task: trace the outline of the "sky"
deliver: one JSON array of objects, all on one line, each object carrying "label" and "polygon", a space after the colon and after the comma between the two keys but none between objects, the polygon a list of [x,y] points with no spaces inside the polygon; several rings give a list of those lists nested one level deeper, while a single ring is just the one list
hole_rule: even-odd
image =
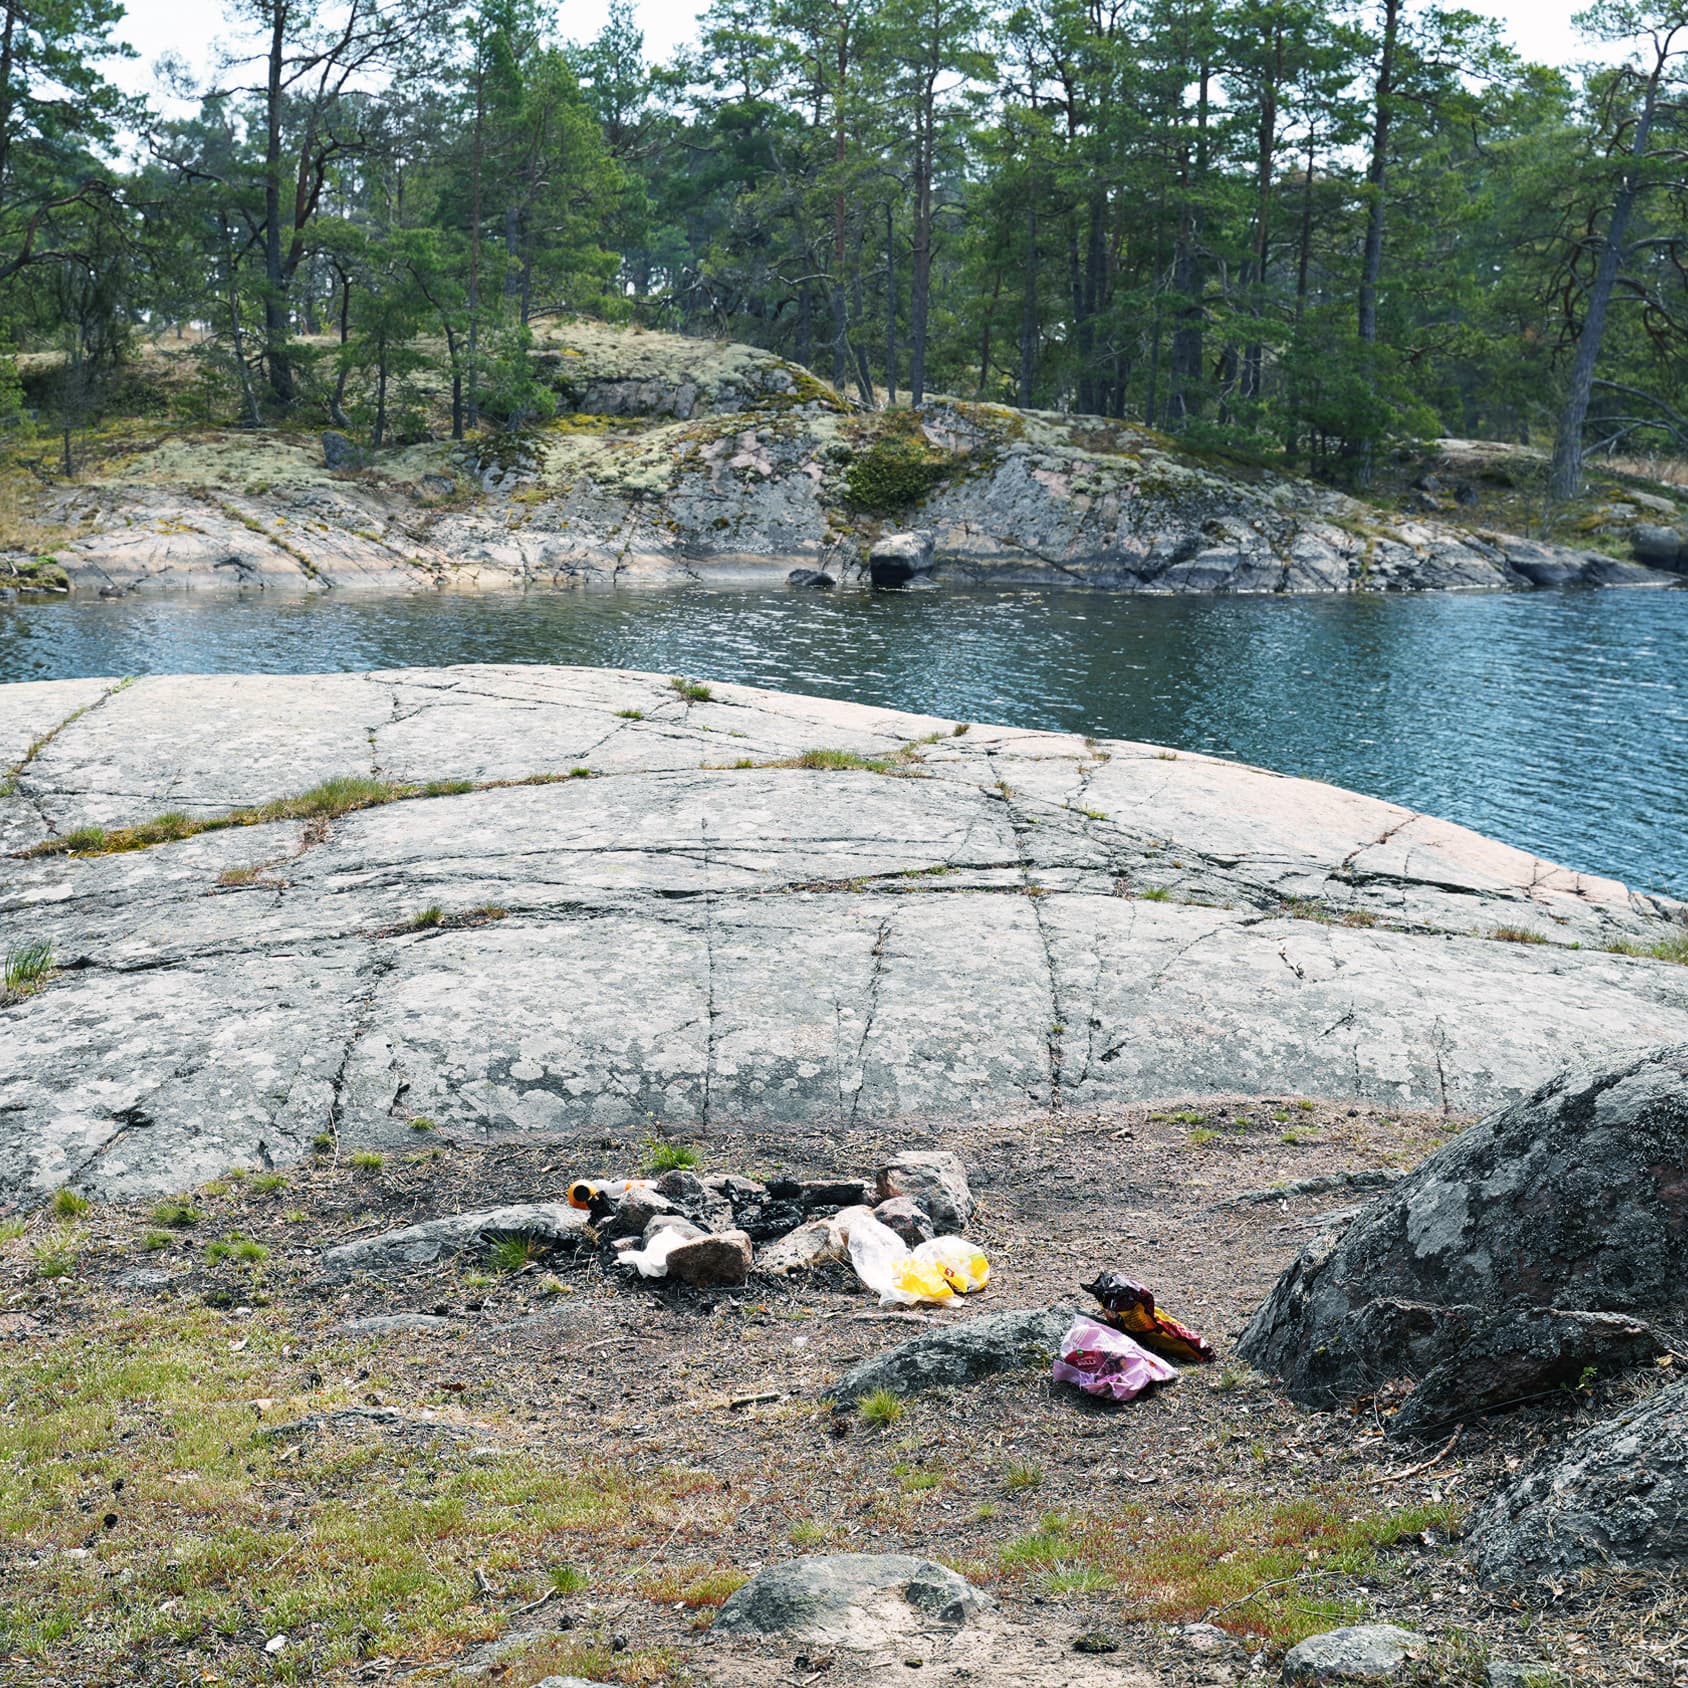
[{"label": "sky", "polygon": [[[117,33],[137,50],[139,58],[117,69],[116,79],[136,92],[152,90],[152,65],[163,53],[178,52],[195,70],[209,67],[214,42],[225,33],[220,0],[128,0],[127,16]],[[1586,0],[1461,0],[1467,8],[1500,19],[1515,46],[1528,58],[1540,62],[1563,63],[1591,56],[1570,25],[1571,16]],[[636,9],[645,34],[647,56],[661,60],[690,37],[707,0],[636,0]],[[568,37],[587,40],[602,27],[610,0],[563,0],[558,9],[560,33]]]}]

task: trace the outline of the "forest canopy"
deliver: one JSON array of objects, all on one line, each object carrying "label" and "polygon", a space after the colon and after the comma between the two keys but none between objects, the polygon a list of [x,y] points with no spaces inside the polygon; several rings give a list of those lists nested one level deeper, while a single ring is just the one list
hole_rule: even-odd
[{"label": "forest canopy", "polygon": [[690,49],[653,65],[625,0],[593,40],[567,40],[567,14],[525,0],[226,0],[231,53],[196,87],[173,65],[157,99],[125,97],[109,78],[119,0],[5,0],[0,92],[0,414],[68,433],[117,404],[140,343],[174,335],[193,348],[200,418],[225,424],[331,423],[379,445],[531,422],[544,401],[529,355],[535,322],[574,313],[752,342],[809,366],[859,402],[920,404],[933,392],[1119,417],[1363,483],[1380,442],[1439,434],[1556,443],[1555,491],[1576,492],[1585,451],[1681,453],[1688,448],[1688,6],[1611,0],[1578,18],[1590,41],[1617,45],[1574,73],[1524,62],[1479,15],[1411,0],[714,0]]}]

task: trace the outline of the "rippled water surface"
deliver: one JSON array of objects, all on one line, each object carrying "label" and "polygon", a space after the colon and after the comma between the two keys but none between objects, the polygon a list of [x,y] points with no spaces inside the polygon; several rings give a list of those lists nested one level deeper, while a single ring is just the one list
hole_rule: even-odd
[{"label": "rippled water surface", "polygon": [[690,588],[673,591],[534,595],[121,600],[0,606],[0,680],[175,672],[299,672],[472,662],[554,662],[642,668],[835,696],[964,719],[1073,730],[1199,749],[1334,782],[1448,817],[1570,865],[1688,896],[1688,591],[1300,599],[1151,598],[1021,591],[872,594]]}]

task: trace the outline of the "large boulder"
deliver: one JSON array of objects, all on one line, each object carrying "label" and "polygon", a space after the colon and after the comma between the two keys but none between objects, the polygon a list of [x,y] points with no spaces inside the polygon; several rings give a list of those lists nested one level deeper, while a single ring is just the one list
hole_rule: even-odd
[{"label": "large boulder", "polygon": [[933,566],[934,536],[930,531],[889,533],[873,543],[869,553],[868,563],[871,582],[876,586],[903,586],[918,576],[929,574]]},{"label": "large boulder", "polygon": [[1468,1528],[1467,1551],[1485,1577],[1502,1582],[1563,1575],[1594,1567],[1631,1571],[1681,1572],[1688,1563],[1688,1383],[1688,1379],[1656,1392],[1648,1400],[1586,1430],[1492,1496]]},{"label": "large boulder", "polygon": [[1688,1325],[1688,1045],[1676,1045],[1593,1071],[1570,1071],[1454,1139],[1347,1224],[1316,1239],[1278,1282],[1243,1334],[1237,1353],[1263,1371],[1279,1376],[1294,1400],[1321,1407],[1369,1393],[1390,1380],[1411,1379],[1418,1389],[1394,1421],[1399,1431],[1425,1432],[1575,1379],[1584,1367],[1630,1363],[1658,1352]]},{"label": "large boulder", "polygon": [[1630,530],[1631,553],[1637,562],[1653,568],[1676,570],[1683,566],[1684,539],[1681,533],[1674,527],[1641,523]]},{"label": "large boulder", "polygon": [[808,1641],[864,1648],[878,1647],[902,1632],[960,1627],[992,1602],[957,1573],[935,1562],[904,1554],[841,1554],[797,1559],[764,1570],[725,1601],[711,1629],[718,1634],[758,1636],[779,1635]]},{"label": "large boulder", "polygon": [[1075,1307],[1059,1306],[1054,1308],[1017,1310],[994,1313],[922,1334],[853,1368],[828,1392],[845,1407],[881,1389],[908,1396],[935,1387],[968,1384],[987,1376],[1032,1365],[1047,1368],[1074,1317]]}]

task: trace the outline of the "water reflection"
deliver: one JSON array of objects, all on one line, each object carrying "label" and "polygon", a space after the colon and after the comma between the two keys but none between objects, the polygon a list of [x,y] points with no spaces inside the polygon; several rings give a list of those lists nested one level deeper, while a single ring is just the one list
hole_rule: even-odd
[{"label": "water reflection", "polygon": [[1279,599],[1157,599],[1015,591],[832,595],[696,588],[677,591],[398,598],[162,599],[0,606],[0,680],[150,672],[295,672],[486,661],[579,663],[682,672],[948,715],[1143,739],[1233,756],[1290,773],[1317,776],[1447,816],[1584,869],[1688,895],[1688,592]]}]

